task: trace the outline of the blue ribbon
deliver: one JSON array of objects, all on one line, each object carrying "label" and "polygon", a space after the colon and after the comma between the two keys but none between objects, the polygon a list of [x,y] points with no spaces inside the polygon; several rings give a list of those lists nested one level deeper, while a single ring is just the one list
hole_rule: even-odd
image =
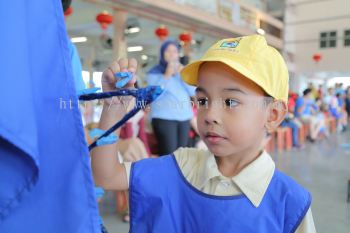
[{"label": "blue ribbon", "polygon": [[[97,140],[97,146],[108,145],[108,144],[112,144],[116,142],[117,142],[118,138],[115,134],[111,134],[109,135],[104,137]],[[90,137],[95,138],[97,138],[104,134],[107,131],[96,128],[89,132]]]},{"label": "blue ribbon", "polygon": [[92,94],[90,93],[95,93],[100,90],[100,88],[94,87],[95,88],[91,88],[79,90],[77,92],[77,96],[80,97],[81,95]]},{"label": "blue ribbon", "polygon": [[104,145],[104,143],[111,142],[109,139],[103,140],[100,139],[107,137],[117,129],[125,123],[139,111],[159,97],[163,91],[160,86],[148,86],[148,87],[137,89],[123,89],[115,91],[110,92],[94,93],[82,95],[79,96],[79,100],[89,101],[90,100],[109,98],[116,96],[132,96],[136,98],[136,106],[129,112],[119,121],[97,138],[93,143],[89,145],[89,150],[91,150],[97,146]]},{"label": "blue ribbon", "polygon": [[103,197],[103,196],[105,192],[103,191],[105,190],[100,187],[95,186],[94,188],[96,197],[99,198]]},{"label": "blue ribbon", "polygon": [[133,73],[129,72],[116,72],[114,76],[119,79],[116,83],[116,87],[119,88],[121,88],[125,86],[133,77]]}]

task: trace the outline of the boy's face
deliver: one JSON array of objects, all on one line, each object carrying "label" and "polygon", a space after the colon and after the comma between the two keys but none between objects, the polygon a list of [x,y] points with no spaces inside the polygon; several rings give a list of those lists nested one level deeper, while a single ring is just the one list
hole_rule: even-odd
[{"label": "boy's face", "polygon": [[201,65],[199,70],[198,85],[196,92],[196,96],[198,111],[197,122],[200,135],[212,153],[219,157],[229,156],[239,153],[245,153],[262,149],[262,143],[266,136],[265,124],[268,118],[268,113],[266,105],[267,100],[262,89],[254,83],[222,63],[218,62],[208,62]]}]

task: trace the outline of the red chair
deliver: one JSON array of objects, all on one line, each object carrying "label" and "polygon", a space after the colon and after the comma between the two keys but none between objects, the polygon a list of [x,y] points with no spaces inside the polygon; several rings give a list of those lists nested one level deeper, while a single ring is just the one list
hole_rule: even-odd
[{"label": "red chair", "polygon": [[287,151],[292,149],[293,145],[292,136],[292,129],[288,127],[287,126],[285,133],[285,148]]},{"label": "red chair", "polygon": [[330,130],[329,131],[333,133],[334,132],[336,132],[337,126],[337,122],[335,118],[333,117],[328,118],[330,119]]},{"label": "red chair", "polygon": [[269,153],[270,153],[274,152],[275,146],[275,133],[273,133],[269,136],[268,143],[266,145],[265,150]]},{"label": "red chair", "polygon": [[284,151],[283,150],[285,146],[285,133],[287,129],[288,128],[284,128],[280,127],[279,128],[278,127],[276,131],[277,137],[276,135],[277,139],[277,148],[278,152]]},{"label": "red chair", "polygon": [[310,124],[303,124],[303,128],[305,137],[310,136]]},{"label": "red chair", "polygon": [[299,134],[298,132],[299,136],[298,134],[299,142],[300,144],[304,144],[306,139],[306,137],[304,125],[302,125],[299,129]]}]

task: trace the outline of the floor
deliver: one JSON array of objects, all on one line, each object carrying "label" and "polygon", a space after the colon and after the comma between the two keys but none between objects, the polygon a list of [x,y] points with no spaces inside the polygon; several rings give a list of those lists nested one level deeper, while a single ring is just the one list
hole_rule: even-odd
[{"label": "floor", "polygon": [[[334,134],[328,139],[312,144],[307,144],[306,148],[302,150],[293,150],[279,154],[278,153],[272,154],[273,159],[280,170],[291,176],[310,191],[313,197],[312,210],[316,227],[318,233],[350,233],[350,203],[346,203],[347,193],[347,184],[350,177],[350,148],[345,149],[341,146],[345,143],[350,143],[350,132],[340,134]],[[107,193],[101,205],[101,211],[104,221],[109,233],[127,233],[129,228],[127,224],[122,222],[115,211],[115,199],[113,193]]]}]

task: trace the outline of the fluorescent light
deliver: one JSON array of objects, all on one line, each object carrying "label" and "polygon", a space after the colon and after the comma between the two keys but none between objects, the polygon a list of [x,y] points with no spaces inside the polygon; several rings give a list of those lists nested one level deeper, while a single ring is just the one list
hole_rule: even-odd
[{"label": "fluorescent light", "polygon": [[261,35],[265,35],[265,31],[263,29],[259,28],[256,30],[257,33]]},{"label": "fluorescent light", "polygon": [[148,56],[146,55],[142,55],[141,58],[143,60],[147,60],[148,58]]},{"label": "fluorescent light", "polygon": [[128,47],[127,50],[129,52],[136,52],[144,50],[143,49],[143,47],[141,46],[130,46],[132,47]]},{"label": "fluorescent light", "polygon": [[130,33],[128,34],[136,33],[140,32],[140,28],[138,27],[133,27],[131,28],[125,29],[125,33]]},{"label": "fluorescent light", "polygon": [[75,38],[71,38],[71,41],[74,43],[86,42],[87,41],[87,37],[73,37]]}]

